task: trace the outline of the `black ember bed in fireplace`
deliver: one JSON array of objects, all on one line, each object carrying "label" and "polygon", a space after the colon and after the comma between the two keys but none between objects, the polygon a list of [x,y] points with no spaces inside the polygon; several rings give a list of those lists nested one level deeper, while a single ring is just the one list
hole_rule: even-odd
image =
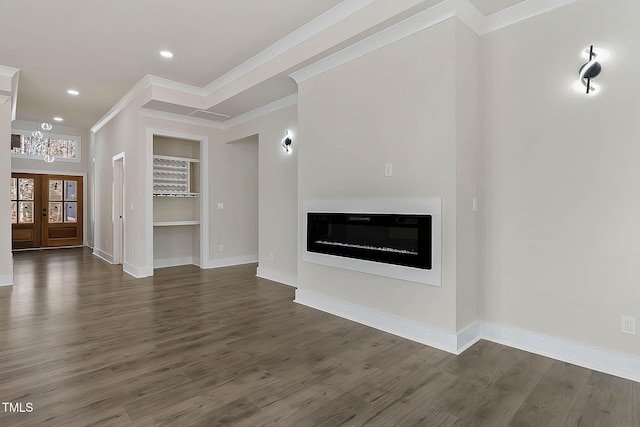
[{"label": "black ember bed in fireplace", "polygon": [[345,213],[323,213],[307,212],[307,251],[345,257],[431,270],[432,266],[431,240],[432,230],[432,215]]}]

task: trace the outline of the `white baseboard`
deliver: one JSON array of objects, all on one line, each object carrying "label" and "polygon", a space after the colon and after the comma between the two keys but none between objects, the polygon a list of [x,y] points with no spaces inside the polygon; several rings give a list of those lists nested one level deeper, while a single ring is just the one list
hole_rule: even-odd
[{"label": "white baseboard", "polygon": [[273,269],[268,268],[266,267],[258,266],[256,276],[262,278],[283,284],[294,287],[297,287],[297,276],[286,273]]},{"label": "white baseboard", "polygon": [[456,354],[460,354],[483,338],[483,328],[484,322],[480,321],[476,321],[471,325],[467,327],[457,334],[457,349]]},{"label": "white baseboard", "polygon": [[640,382],[640,358],[616,353],[530,332],[497,325],[482,321],[482,338],[501,344],[587,368],[635,381]]},{"label": "white baseboard", "polygon": [[624,355],[522,330],[497,325],[482,321],[478,321],[456,334],[442,331],[414,322],[398,318],[355,305],[313,293],[297,289],[295,302],[333,314],[408,339],[455,354],[460,354],[481,339],[486,340],[533,353],[634,381],[640,382],[640,357]]},{"label": "white baseboard", "polygon": [[222,258],[210,260],[206,265],[201,267],[207,269],[224,267],[240,265],[258,262],[258,254],[254,255],[251,255],[235,257]]},{"label": "white baseboard", "polygon": [[153,271],[152,270],[150,274],[147,270],[147,268],[141,268],[125,262],[123,265],[123,271],[131,276],[135,278],[141,278],[148,277],[153,275]]},{"label": "white baseboard", "polygon": [[93,251],[93,255],[97,257],[110,264],[113,264],[113,257],[112,255],[102,251],[98,248],[94,248]]},{"label": "white baseboard", "polygon": [[452,353],[457,354],[457,335],[428,327],[418,323],[384,314],[359,306],[337,300],[313,293],[297,289],[295,295],[295,302],[314,308],[402,337]]},{"label": "white baseboard", "polygon": [[182,258],[159,259],[154,259],[154,268],[162,268],[178,266],[186,265],[190,265],[194,263],[193,257],[180,257]]}]

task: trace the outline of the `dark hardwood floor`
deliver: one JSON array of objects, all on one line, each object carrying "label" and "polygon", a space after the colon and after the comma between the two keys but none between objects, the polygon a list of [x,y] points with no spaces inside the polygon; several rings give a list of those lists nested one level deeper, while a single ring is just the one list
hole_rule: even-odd
[{"label": "dark hardwood floor", "polygon": [[293,303],[294,289],[255,277],[255,264],[207,271],[190,266],[157,270],[154,278],[134,279],[92,256],[88,248],[15,253],[15,287],[0,288],[0,401],[34,405],[31,413],[0,412],[0,426],[148,426],[157,425],[180,426],[200,425],[357,426],[640,426],[640,384],[481,340],[459,357]]}]

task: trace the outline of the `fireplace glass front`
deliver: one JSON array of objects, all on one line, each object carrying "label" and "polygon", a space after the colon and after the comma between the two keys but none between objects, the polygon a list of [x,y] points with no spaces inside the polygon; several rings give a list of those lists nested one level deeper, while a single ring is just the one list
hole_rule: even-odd
[{"label": "fireplace glass front", "polygon": [[431,240],[432,230],[432,215],[397,214],[338,213],[307,212],[307,251],[330,255],[352,258],[430,270],[432,266]]}]

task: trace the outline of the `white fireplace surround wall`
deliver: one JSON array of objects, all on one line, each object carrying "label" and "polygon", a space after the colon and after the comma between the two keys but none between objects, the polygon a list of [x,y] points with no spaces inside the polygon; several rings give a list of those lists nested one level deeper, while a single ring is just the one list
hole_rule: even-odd
[{"label": "white fireplace surround wall", "polygon": [[[302,243],[303,261],[372,274],[436,286],[441,286],[441,239],[442,241],[441,198],[428,198],[424,199],[378,199],[356,200],[303,200],[303,222]],[[348,213],[412,214],[428,214],[432,216],[432,266],[431,270],[422,269],[331,255],[316,253],[307,251],[307,212]]]}]

